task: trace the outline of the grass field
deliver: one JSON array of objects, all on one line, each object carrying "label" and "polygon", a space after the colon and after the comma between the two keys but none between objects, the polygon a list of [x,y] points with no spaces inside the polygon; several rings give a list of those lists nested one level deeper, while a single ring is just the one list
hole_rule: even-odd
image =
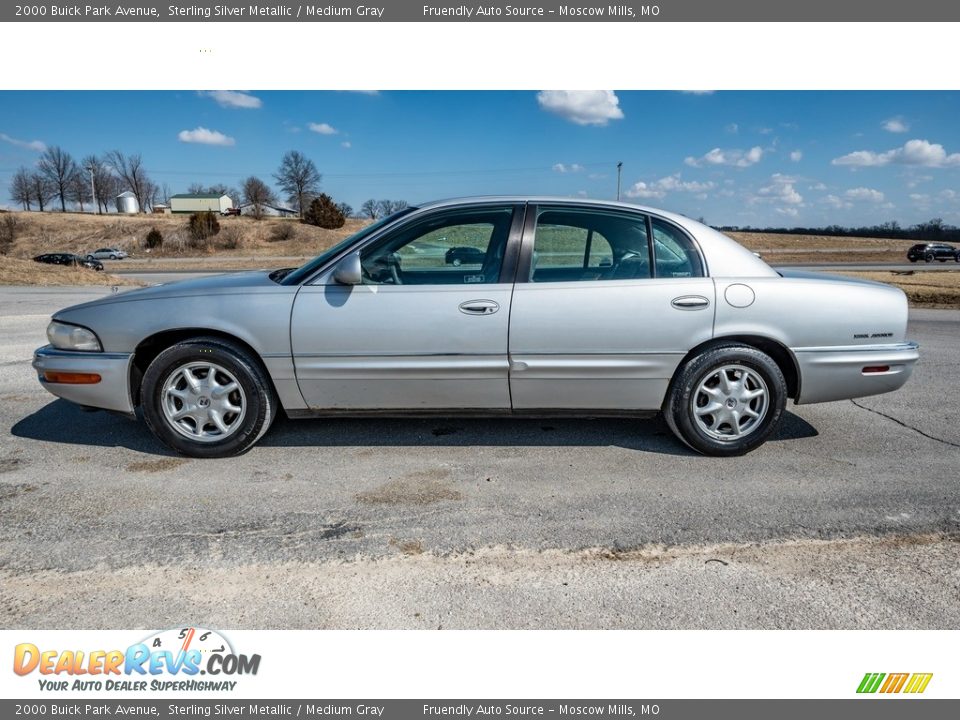
[{"label": "grass field", "polygon": [[137,281],[103,272],[99,272],[81,267],[71,267],[43,264],[19,258],[5,258],[0,261],[0,285],[70,286],[86,285],[127,286],[135,286],[144,284]]},{"label": "grass field", "polygon": [[920,272],[909,274],[890,272],[842,272],[843,275],[861,278],[894,285],[901,288],[907,295],[912,305],[955,309],[960,308],[960,270],[947,272]]}]

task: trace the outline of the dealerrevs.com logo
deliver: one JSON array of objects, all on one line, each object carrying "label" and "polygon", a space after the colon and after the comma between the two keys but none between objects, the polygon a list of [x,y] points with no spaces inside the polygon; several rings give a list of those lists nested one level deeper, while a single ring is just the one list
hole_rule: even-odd
[{"label": "dealerrevs.com logo", "polygon": [[856,691],[859,694],[896,694],[900,693],[911,694],[920,694],[924,692],[933,677],[933,673],[868,673],[864,675]]},{"label": "dealerrevs.com logo", "polygon": [[13,669],[16,674],[24,677],[36,674],[40,689],[46,691],[108,691],[131,692],[154,691],[233,691],[237,684],[236,676],[257,675],[262,657],[258,654],[238,654],[223,635],[215,631],[197,627],[183,627],[155,633],[123,649],[94,649],[90,650],[41,648],[31,642],[15,645]]}]

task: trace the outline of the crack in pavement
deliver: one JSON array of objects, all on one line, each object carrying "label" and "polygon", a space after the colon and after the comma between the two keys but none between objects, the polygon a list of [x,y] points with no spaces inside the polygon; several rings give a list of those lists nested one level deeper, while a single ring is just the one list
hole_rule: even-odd
[{"label": "crack in pavement", "polygon": [[859,403],[851,399],[850,402],[857,407],[890,420],[905,428],[913,431],[924,437],[939,443],[956,448],[960,448],[960,443],[956,443],[948,440],[931,435],[922,430],[907,423],[893,416],[878,410],[873,409]]}]

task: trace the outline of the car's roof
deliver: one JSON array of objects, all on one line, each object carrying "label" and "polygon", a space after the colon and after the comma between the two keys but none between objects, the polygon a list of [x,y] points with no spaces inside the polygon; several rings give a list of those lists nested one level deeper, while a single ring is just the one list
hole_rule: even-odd
[{"label": "car's roof", "polygon": [[448,206],[452,207],[482,203],[502,203],[517,204],[521,203],[544,204],[560,204],[590,207],[619,208],[650,213],[678,220],[690,220],[683,215],[648,206],[621,201],[586,198],[539,195],[490,195],[488,196],[477,196],[459,197],[436,200],[417,204],[416,209],[432,209]]}]

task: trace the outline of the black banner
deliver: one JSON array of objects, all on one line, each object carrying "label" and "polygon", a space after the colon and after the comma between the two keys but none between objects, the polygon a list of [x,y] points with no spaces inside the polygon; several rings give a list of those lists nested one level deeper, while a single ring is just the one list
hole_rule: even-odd
[{"label": "black banner", "polygon": [[890,0],[808,0],[802,3],[779,3],[766,0],[651,0],[647,2],[606,3],[589,0],[572,4],[554,2],[538,3],[525,0],[509,4],[496,0],[492,2],[438,3],[427,0],[375,0],[369,3],[272,3],[267,0],[257,3],[224,0],[220,2],[156,2],[91,4],[64,2],[30,2],[22,4],[4,4],[0,9],[0,21],[7,22],[514,22],[752,22],[948,22],[960,20],[960,4],[931,0],[917,0],[907,3]]},{"label": "black banner", "polygon": [[7,718],[102,718],[106,717],[201,718],[347,718],[355,720],[487,720],[492,717],[525,720],[544,718],[567,718],[610,717],[620,720],[635,718],[654,718],[668,720],[724,720],[728,718],[740,720],[810,720],[900,720],[908,717],[912,720],[938,720],[959,716],[960,701],[897,697],[888,699],[873,697],[847,700],[512,700],[243,700],[211,699],[120,700],[110,699],[0,701],[0,716]]}]

